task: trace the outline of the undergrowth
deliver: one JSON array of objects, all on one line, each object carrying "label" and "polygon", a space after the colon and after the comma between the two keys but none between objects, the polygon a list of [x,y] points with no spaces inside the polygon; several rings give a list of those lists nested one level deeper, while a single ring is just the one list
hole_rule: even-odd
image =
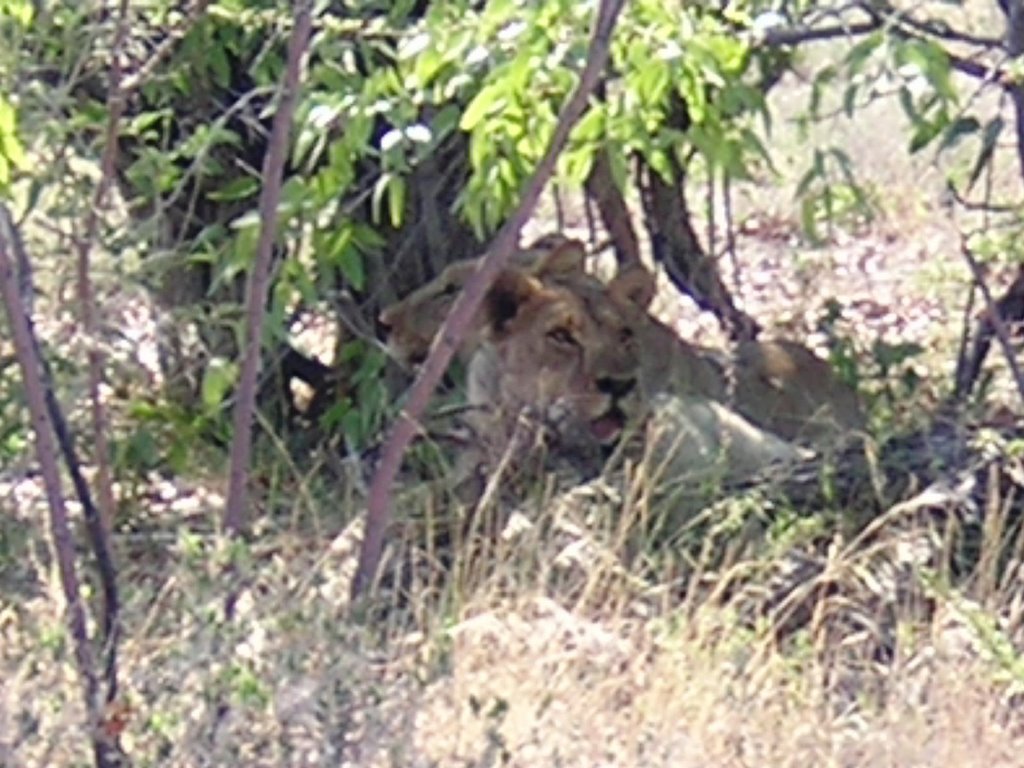
[{"label": "undergrowth", "polygon": [[[978,528],[969,560],[954,561],[964,538],[958,516],[923,497],[896,506],[856,532],[842,524],[842,514],[764,518],[763,507],[739,504],[702,529],[704,538],[674,543],[645,534],[658,508],[629,473],[558,493],[544,484],[515,510],[468,527],[444,516],[454,507],[429,492],[408,495],[396,526],[388,568],[370,602],[356,607],[347,602],[358,532],[358,508],[332,509],[330,496],[318,496],[320,525],[273,516],[251,544],[228,543],[198,521],[215,511],[168,498],[159,536],[120,537],[125,598],[122,686],[129,703],[122,742],[137,766],[493,766],[981,766],[1018,765],[1024,738],[1018,704],[1024,673],[1018,652],[1021,638],[1021,545],[1007,513]],[[36,541],[19,570],[20,586],[7,585],[2,616],[0,738],[4,766],[71,766],[88,764],[77,678],[73,668],[54,571],[43,545]],[[234,620],[225,620],[224,600],[230,586],[239,590]],[[325,536],[345,519],[355,520],[333,541]]]}]

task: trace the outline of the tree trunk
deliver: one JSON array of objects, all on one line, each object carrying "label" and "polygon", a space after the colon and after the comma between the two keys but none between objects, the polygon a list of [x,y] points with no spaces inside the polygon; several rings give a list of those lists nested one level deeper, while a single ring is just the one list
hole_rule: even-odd
[{"label": "tree trunk", "polygon": [[[671,280],[683,292],[693,298],[700,308],[714,313],[733,340],[754,339],[761,330],[756,321],[737,307],[719,272],[718,266],[702,246],[694,229],[685,194],[686,169],[676,157],[672,157],[674,180],[667,181],[645,163],[646,186],[641,195],[645,216],[645,221],[651,241],[655,261],[664,265]],[[682,132],[688,129],[690,120],[685,103],[676,96],[667,123]]]}]

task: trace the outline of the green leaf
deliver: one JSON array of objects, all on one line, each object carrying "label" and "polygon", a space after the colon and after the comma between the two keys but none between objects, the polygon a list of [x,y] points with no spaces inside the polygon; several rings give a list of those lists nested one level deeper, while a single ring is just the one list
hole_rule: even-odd
[{"label": "green leaf", "polygon": [[8,17],[13,19],[25,29],[30,26],[33,16],[33,4],[27,0],[2,0],[0,3],[0,18]]},{"label": "green leaf", "polygon": [[392,176],[390,173],[382,173],[378,180],[374,185],[371,197],[371,212],[372,220],[379,223],[381,218],[381,211],[382,203]]},{"label": "green leaf", "polygon": [[211,359],[204,372],[201,388],[201,401],[205,412],[210,415],[219,410],[225,397],[237,380],[238,369],[236,364],[223,358],[216,357]]},{"label": "green leaf", "polygon": [[881,30],[873,33],[855,45],[845,57],[846,68],[848,76],[853,76],[861,73],[865,64],[871,56],[881,44],[885,38]]},{"label": "green leaf", "polygon": [[507,100],[504,87],[500,84],[490,84],[482,89],[473,99],[467,107],[460,121],[460,128],[465,131],[472,131],[489,112],[499,109]]},{"label": "green leaf", "polygon": [[230,86],[232,75],[232,68],[227,56],[225,48],[219,45],[211,45],[206,50],[206,62],[209,67],[212,74],[214,83],[222,90],[226,90]]},{"label": "green leaf", "polygon": [[161,459],[161,452],[156,438],[151,430],[143,425],[139,425],[125,441],[118,444],[116,452],[119,466],[125,466],[136,472],[147,472],[159,467]]},{"label": "green leaf", "polygon": [[459,108],[452,104],[447,104],[439,110],[432,120],[432,127],[436,142],[439,142],[446,138],[459,124]]},{"label": "green leaf", "polygon": [[940,121],[927,121],[919,125],[912,135],[908,148],[909,154],[914,154],[932,142],[942,131],[944,127],[944,123]]},{"label": "green leaf", "polygon": [[13,106],[4,98],[0,96],[0,157],[4,162],[3,168],[0,172],[0,186],[6,186],[9,181],[9,173],[12,168],[19,169],[25,166],[25,153],[17,134],[17,117]]},{"label": "green leaf", "polygon": [[365,270],[362,256],[357,243],[354,230],[349,224],[335,232],[327,233],[323,245],[318,248],[318,256],[328,264],[337,268],[352,287],[361,292],[365,286]]},{"label": "green leaf", "polygon": [[819,116],[822,98],[828,86],[836,79],[837,73],[836,68],[832,65],[827,65],[817,72],[811,85],[811,91],[808,109],[809,114],[813,117]]},{"label": "green leaf", "polygon": [[673,170],[669,154],[665,151],[657,149],[652,149],[648,152],[645,152],[644,156],[651,169],[664,179],[671,179],[673,175]]},{"label": "green leaf", "polygon": [[912,94],[908,87],[904,86],[898,90],[898,101],[906,116],[915,127],[919,125],[922,119],[919,111],[914,103]]},{"label": "green leaf", "polygon": [[219,189],[209,193],[208,196],[211,200],[222,201],[233,201],[242,200],[250,197],[258,191],[260,186],[260,181],[255,177],[247,176],[233,180]]},{"label": "green leaf", "polygon": [[494,144],[482,131],[473,133],[470,138],[469,151],[470,166],[476,173],[480,173],[484,169],[489,167],[494,151]]},{"label": "green leaf", "polygon": [[951,68],[948,55],[942,47],[932,41],[920,39],[910,39],[900,43],[896,50],[896,61],[902,65],[913,67],[929,84],[942,99],[952,101],[957,97],[950,78]]},{"label": "green leaf", "polygon": [[805,198],[801,203],[801,227],[807,240],[815,245],[819,245],[823,243],[823,239],[818,232],[818,212],[817,199],[813,198]]},{"label": "green leaf", "polygon": [[388,186],[388,198],[390,219],[392,227],[398,229],[401,225],[403,220],[406,186],[404,177],[398,176],[392,176],[391,180]]},{"label": "green leaf", "polygon": [[559,159],[559,171],[561,178],[574,186],[582,186],[585,182],[592,166],[594,151],[593,145],[588,144],[580,148],[565,151]]},{"label": "green leaf", "polygon": [[940,153],[957,145],[964,136],[977,132],[981,129],[981,125],[977,118],[970,116],[960,116],[949,125],[945,130],[938,151]]},{"label": "green leaf", "polygon": [[627,188],[629,176],[629,171],[628,160],[625,153],[616,150],[613,146],[609,146],[606,150],[608,153],[609,164],[612,176],[618,189],[623,190]]},{"label": "green leaf", "polygon": [[997,116],[986,124],[982,136],[982,145],[968,180],[967,191],[971,189],[986,166],[990,164],[1000,135],[1005,126],[1004,120],[999,116]]},{"label": "green leaf", "polygon": [[853,117],[856,104],[856,99],[859,93],[859,86],[856,84],[851,84],[844,90],[842,102],[844,114],[849,118]]},{"label": "green leaf", "polygon": [[607,113],[604,104],[594,104],[583,116],[573,131],[573,138],[583,142],[595,142],[607,133],[606,122]]}]

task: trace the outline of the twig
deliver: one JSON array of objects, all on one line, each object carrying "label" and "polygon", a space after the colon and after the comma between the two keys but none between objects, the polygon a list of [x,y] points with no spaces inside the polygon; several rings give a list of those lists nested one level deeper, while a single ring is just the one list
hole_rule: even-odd
[{"label": "twig", "polygon": [[9,251],[9,235],[13,226],[9,213],[4,207],[0,214],[0,289],[23,379],[26,398],[35,437],[35,446],[47,498],[50,516],[50,531],[67,608],[67,620],[79,674],[82,680],[85,707],[89,720],[88,728],[96,765],[101,768],[117,765],[117,753],[104,739],[99,726],[102,720],[99,699],[99,686],[75,562],[75,548],[62,491],[52,430],[53,426],[47,412],[46,398],[28,317],[20,300],[17,277]]},{"label": "twig", "polygon": [[951,180],[946,185],[947,192],[958,205],[969,211],[980,212],[987,214],[1005,214],[1016,215],[1020,213],[1021,203],[1007,203],[1003,204],[988,202],[979,202],[966,199]]},{"label": "twig", "polygon": [[[791,27],[779,26],[756,32],[751,35],[752,45],[766,47],[798,46],[805,43],[842,38],[860,37],[880,30],[888,26],[891,33],[905,39],[930,40],[929,35],[947,39],[957,39],[937,34],[934,29],[922,29],[916,24],[909,23],[905,18],[897,16],[885,16],[872,11],[873,20],[869,21],[820,27],[800,25]],[[945,50],[950,66],[960,72],[973,78],[990,81],[1008,90],[1014,88],[1014,79],[1011,73],[1003,67],[993,66]],[[975,44],[991,43],[993,48],[997,47],[997,41],[979,38]]]},{"label": "twig", "polygon": [[602,143],[593,155],[592,165],[584,184],[587,198],[596,204],[602,222],[613,243],[618,268],[640,263],[640,251],[638,238],[630,216],[629,210],[615,180],[609,155],[609,147]]},{"label": "twig", "polygon": [[[87,527],[94,552],[100,565],[99,569],[106,597],[103,645],[107,654],[106,673],[108,702],[117,696],[117,682],[118,598],[109,537],[115,520],[116,502],[113,494],[106,412],[101,393],[104,359],[98,341],[95,300],[91,276],[91,250],[98,240],[101,210],[106,207],[108,195],[116,173],[120,121],[124,110],[124,98],[121,89],[122,72],[120,60],[128,32],[128,0],[120,0],[118,19],[110,54],[111,58],[107,102],[108,117],[100,166],[100,178],[94,191],[86,217],[83,237],[75,239],[77,252],[77,287],[81,329],[86,341],[87,377],[93,445],[93,460],[96,466],[96,494],[99,504],[99,515],[89,514],[90,504],[83,502]],[[54,428],[63,429],[62,419],[54,418]],[[76,459],[65,452],[66,461],[70,466]],[[55,400],[53,411],[58,411]]]},{"label": "twig", "polygon": [[846,38],[868,34],[882,28],[879,20],[845,24],[823,27],[814,27],[801,25],[789,27],[782,26],[769,28],[754,34],[754,43],[767,47],[796,46],[810,42],[829,40],[842,37]]},{"label": "twig", "polygon": [[[979,370],[969,371],[967,366],[972,365],[968,358],[968,347],[971,341],[971,326],[977,292],[977,286],[976,281],[972,281],[970,285],[962,316],[961,331],[957,354],[954,383],[953,401],[959,401],[963,399],[971,388]],[[978,364],[975,368],[980,370],[980,362]]]},{"label": "twig", "polygon": [[52,372],[46,358],[42,353],[31,319],[31,309],[34,299],[30,262],[19,232],[8,209],[0,203],[0,231],[14,258],[21,306],[27,320],[34,354],[39,365],[47,412],[77,497],[81,505],[96,563],[103,599],[102,645],[106,654],[104,677],[107,687],[104,699],[109,702],[114,700],[118,693],[117,670],[117,649],[120,630],[117,576],[108,537],[103,527],[100,513],[93,501],[89,485],[85,479],[75,447],[75,442],[56,396]]},{"label": "twig", "polygon": [[961,252],[971,271],[973,279],[977,285],[985,303],[985,311],[987,319],[995,333],[1005,356],[1022,402],[1024,404],[1024,375],[1017,360],[1010,338],[1009,333],[998,306],[992,295],[984,276],[965,238],[961,236]]},{"label": "twig", "polygon": [[378,569],[390,516],[392,486],[407,447],[417,430],[417,425],[433,391],[441,378],[487,291],[510,258],[520,232],[554,170],[559,155],[573,127],[585,111],[590,96],[599,81],[608,59],[611,34],[625,0],[600,0],[587,58],[576,89],[563,109],[547,149],[523,192],[519,206],[496,235],[480,266],[473,274],[451,309],[409,394],[405,408],[399,416],[388,438],[370,488],[365,531],[358,565],[351,589],[353,598],[358,597],[371,582]]},{"label": "twig", "polygon": [[[1018,1],[1007,3],[1005,13],[1007,22],[1005,48],[1007,55],[1018,61],[1024,51],[1024,4]],[[1017,145],[1018,167],[1020,173],[1024,178],[1024,88],[1018,79],[1014,79],[1007,89],[1014,108],[1015,124],[1015,134]]]},{"label": "twig", "polygon": [[725,231],[725,249],[733,275],[733,296],[741,296],[743,287],[742,282],[742,275],[738,258],[737,259],[736,231],[732,201],[732,192],[731,177],[728,172],[723,170],[722,181],[723,207],[723,224]]},{"label": "twig", "polygon": [[287,62],[262,170],[262,186],[259,203],[261,225],[255,261],[250,274],[247,288],[244,356],[233,414],[233,434],[228,496],[223,521],[229,535],[239,534],[245,526],[248,500],[247,485],[252,438],[251,434],[261,356],[262,328],[277,229],[277,216],[294,112],[306,53],[312,28],[312,0],[304,0],[297,6],[295,22],[288,45]]}]

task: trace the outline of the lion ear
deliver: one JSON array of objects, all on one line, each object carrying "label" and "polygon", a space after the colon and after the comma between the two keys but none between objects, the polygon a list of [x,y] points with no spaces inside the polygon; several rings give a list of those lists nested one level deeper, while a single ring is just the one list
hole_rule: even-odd
[{"label": "lion ear", "polygon": [[499,338],[506,332],[509,325],[520,313],[523,307],[544,289],[539,280],[518,269],[506,269],[497,278],[484,300],[483,307],[487,329],[493,337]]},{"label": "lion ear", "polygon": [[647,309],[656,294],[656,282],[653,274],[642,266],[635,266],[622,271],[610,282],[608,287],[609,293],[614,300],[635,305],[642,309]]},{"label": "lion ear", "polygon": [[540,257],[531,272],[539,278],[564,276],[583,272],[585,268],[586,251],[583,243],[578,240],[571,240],[565,239],[552,247],[547,253]]}]

